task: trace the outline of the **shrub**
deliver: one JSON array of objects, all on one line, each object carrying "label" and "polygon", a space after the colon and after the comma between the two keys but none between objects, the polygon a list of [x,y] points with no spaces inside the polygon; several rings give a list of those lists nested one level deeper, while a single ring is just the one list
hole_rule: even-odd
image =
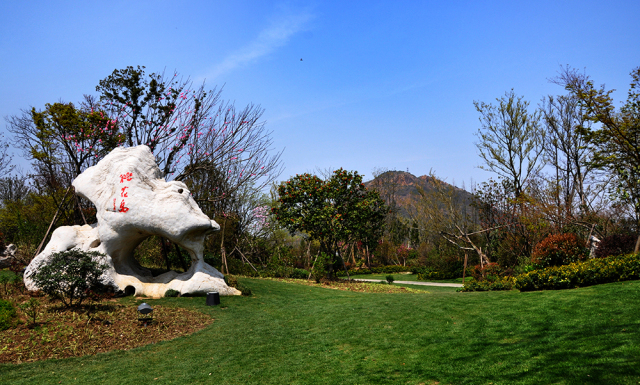
[{"label": "shrub", "polygon": [[15,289],[19,289],[21,292],[24,287],[21,276],[17,274],[7,270],[0,270],[0,286],[3,288],[0,291],[0,296],[3,294],[8,295]]},{"label": "shrub", "polygon": [[308,279],[309,277],[310,272],[304,269],[300,269],[296,268],[297,269],[294,269],[292,275],[291,273],[291,278],[300,279]]},{"label": "shrub", "polygon": [[437,271],[431,268],[416,268],[412,269],[412,274],[417,274],[417,280],[431,280],[452,279],[462,277],[462,271],[458,272],[445,272]]},{"label": "shrub", "polygon": [[535,246],[532,255],[532,262],[542,267],[557,266],[565,265],[583,260],[588,256],[588,251],[583,241],[579,240],[575,234],[555,234],[547,237]]},{"label": "shrub", "polygon": [[630,253],[634,250],[637,238],[630,234],[614,234],[601,239],[595,252],[595,256],[598,258],[602,258],[614,255],[618,255]]},{"label": "shrub", "polygon": [[497,280],[503,277],[513,276],[513,269],[509,268],[505,268],[496,263],[489,263],[483,266],[479,265],[475,266],[470,269],[470,275],[477,281],[481,281],[486,280],[492,282]]},{"label": "shrub", "polygon": [[581,263],[575,263],[558,267],[550,267],[532,271],[520,275],[515,278],[515,287],[521,291],[527,291],[551,289],[555,290],[582,287],[611,282],[640,279],[640,254],[630,254],[626,255],[591,259]]},{"label": "shrub", "polygon": [[35,298],[30,298],[28,301],[20,305],[20,308],[31,322],[31,325],[36,325],[37,317],[40,307],[40,302]]},{"label": "shrub", "polygon": [[10,301],[6,300],[0,300],[0,331],[9,329],[9,328],[13,327],[16,321],[17,317],[16,310],[14,306]]},{"label": "shrub", "polygon": [[89,291],[93,291],[97,292],[101,290],[100,276],[108,266],[97,261],[105,256],[97,252],[87,252],[77,249],[70,249],[72,250],[52,254],[48,263],[42,265],[34,272],[30,276],[36,286],[43,292],[49,295],[59,297],[65,306],[69,307],[82,304],[83,299],[88,296]]},{"label": "shrub", "polygon": [[249,288],[243,284],[239,283],[237,287],[235,288],[241,292],[242,296],[251,296],[252,294],[252,292],[250,288]]},{"label": "shrub", "polygon": [[[405,272],[412,270],[412,269],[406,266],[398,265],[389,265],[385,266],[375,267],[363,269],[356,269],[358,270],[352,269],[348,270],[349,275],[372,274],[391,274]],[[343,270],[336,273],[339,276],[346,276],[346,274]]]},{"label": "shrub", "polygon": [[236,277],[232,275],[228,274],[224,276],[224,280],[226,285],[232,287],[237,287],[238,283],[237,277]]},{"label": "shrub", "polygon": [[327,269],[326,267],[327,263],[331,260],[329,256],[324,253],[320,253],[317,257],[312,267],[311,272],[311,277],[316,281],[314,282],[319,283],[322,278],[326,277],[327,273]]},{"label": "shrub", "polygon": [[392,284],[394,281],[394,277],[391,275],[387,275],[386,277],[386,281],[390,284]]},{"label": "shrub", "polygon": [[475,291],[495,291],[512,290],[515,282],[515,278],[511,277],[500,277],[492,281],[486,280],[479,281],[472,278],[466,281],[464,285],[461,289],[458,289],[458,291],[466,292]]},{"label": "shrub", "polygon": [[178,297],[180,294],[180,292],[176,290],[172,289],[169,289],[165,292],[164,297]]},{"label": "shrub", "polygon": [[9,291],[9,285],[11,278],[11,276],[7,274],[2,274],[2,272],[0,272],[0,285],[2,285],[3,289],[4,295],[8,295]]}]

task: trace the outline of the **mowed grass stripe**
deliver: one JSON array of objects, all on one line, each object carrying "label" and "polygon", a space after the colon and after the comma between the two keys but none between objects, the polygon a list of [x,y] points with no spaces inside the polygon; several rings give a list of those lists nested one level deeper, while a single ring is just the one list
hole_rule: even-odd
[{"label": "mowed grass stripe", "polygon": [[125,352],[114,352],[90,357],[25,364],[0,366],[1,383],[95,383],[130,384],[148,383],[275,384],[365,384],[369,383],[416,384],[438,381],[444,384],[630,384],[640,382],[639,282],[616,283],[573,290],[525,293],[513,292],[457,293],[453,290],[429,292],[422,294],[374,294],[346,292],[271,281],[242,279],[253,291],[255,296],[223,298],[221,307],[205,307],[203,298],[174,298],[148,302],[196,308],[213,316],[216,320],[211,326],[190,336]]}]

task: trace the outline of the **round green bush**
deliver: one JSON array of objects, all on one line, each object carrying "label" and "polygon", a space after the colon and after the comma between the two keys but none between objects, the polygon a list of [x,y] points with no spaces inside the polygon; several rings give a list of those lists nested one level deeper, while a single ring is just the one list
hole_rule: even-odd
[{"label": "round green bush", "polygon": [[48,263],[41,265],[38,270],[31,273],[30,277],[38,288],[46,294],[60,298],[66,307],[79,306],[86,297],[90,291],[99,292],[104,289],[101,280],[101,275],[108,267],[104,262],[105,255],[94,251],[83,251],[75,248],[70,250],[52,254]]},{"label": "round green bush", "polygon": [[308,278],[310,273],[308,270],[296,268],[293,271],[291,278],[300,279],[306,279]]}]

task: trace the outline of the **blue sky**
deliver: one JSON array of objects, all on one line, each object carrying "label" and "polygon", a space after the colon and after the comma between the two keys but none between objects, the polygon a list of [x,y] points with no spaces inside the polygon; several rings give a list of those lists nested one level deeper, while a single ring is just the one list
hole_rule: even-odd
[{"label": "blue sky", "polygon": [[[545,94],[562,94],[564,90],[546,80],[555,76],[562,64],[585,70],[598,83],[618,90],[613,97],[621,103],[626,97],[632,69],[640,65],[640,23],[636,22],[640,9],[639,1],[350,1],[233,1],[58,1],[0,2],[0,117],[16,114],[25,107],[43,108],[45,103],[80,101],[83,94],[95,94],[95,86],[115,69],[144,64],[149,72],[176,71],[212,87],[224,85],[223,97],[243,106],[252,103],[261,105],[277,151],[284,148],[282,180],[298,173],[339,167],[360,172],[369,180],[375,168],[399,169],[421,176],[431,171],[457,185],[489,179],[491,174],[476,167],[482,163],[474,144],[479,123],[473,100],[491,102],[512,88],[535,106]],[[0,123],[1,130],[6,131],[4,119]]]}]

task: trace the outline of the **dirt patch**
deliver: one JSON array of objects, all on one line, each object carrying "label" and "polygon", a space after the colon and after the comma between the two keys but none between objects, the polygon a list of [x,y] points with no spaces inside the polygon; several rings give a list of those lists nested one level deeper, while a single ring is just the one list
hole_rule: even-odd
[{"label": "dirt patch", "polygon": [[[45,297],[37,299],[42,303],[35,324],[31,326],[19,309],[20,318],[17,327],[0,332],[0,363],[18,363],[57,358],[91,355],[116,350],[126,350],[190,334],[202,329],[214,321],[211,317],[200,312],[174,307],[153,305],[153,318],[149,321],[140,321],[136,305],[122,305],[113,300],[100,302],[89,312],[88,306],[77,309],[63,309],[58,303],[48,301]],[[20,298],[11,298],[13,304],[20,304]],[[22,303],[29,297],[24,296]]]}]

